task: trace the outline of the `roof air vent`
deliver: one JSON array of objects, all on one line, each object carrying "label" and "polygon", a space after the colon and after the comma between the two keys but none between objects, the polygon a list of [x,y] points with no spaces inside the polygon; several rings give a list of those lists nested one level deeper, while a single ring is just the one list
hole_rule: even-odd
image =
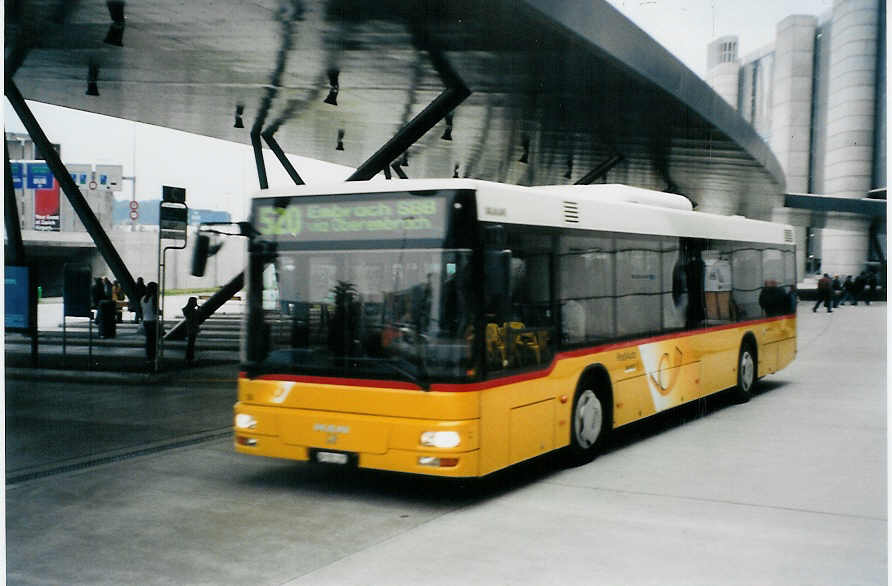
[{"label": "roof air vent", "polygon": [[792,228],[784,228],[784,242],[787,243],[794,243],[794,233]]},{"label": "roof air vent", "polygon": [[579,206],[578,202],[567,201],[563,201],[563,206],[564,218],[565,222],[570,223],[579,223]]}]

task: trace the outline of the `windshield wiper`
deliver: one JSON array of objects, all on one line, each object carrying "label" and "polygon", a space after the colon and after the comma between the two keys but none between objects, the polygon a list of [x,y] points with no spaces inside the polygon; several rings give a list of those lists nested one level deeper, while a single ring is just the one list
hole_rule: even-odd
[{"label": "windshield wiper", "polygon": [[415,383],[425,391],[430,391],[430,384],[426,377],[420,377],[412,373],[395,363],[395,360],[390,360],[381,363],[391,368],[394,371],[408,379],[411,382]]}]

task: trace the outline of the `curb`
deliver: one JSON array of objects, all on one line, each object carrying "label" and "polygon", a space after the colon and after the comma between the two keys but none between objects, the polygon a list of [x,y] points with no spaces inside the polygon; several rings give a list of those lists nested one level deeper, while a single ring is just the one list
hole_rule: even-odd
[{"label": "curb", "polygon": [[155,374],[140,372],[118,372],[27,368],[7,367],[5,371],[6,378],[16,380],[40,380],[66,382],[109,384],[127,383],[132,384],[168,383],[175,373],[159,373]]}]

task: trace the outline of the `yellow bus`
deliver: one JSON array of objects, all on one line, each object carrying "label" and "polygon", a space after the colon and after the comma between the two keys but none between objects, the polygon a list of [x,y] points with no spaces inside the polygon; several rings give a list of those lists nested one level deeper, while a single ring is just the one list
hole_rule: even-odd
[{"label": "yellow bus", "polygon": [[478,477],[554,450],[579,463],[593,459],[609,431],[727,388],[748,400],[758,379],[788,365],[796,354],[795,254],[791,227],[766,222],[694,212],[687,198],[619,185],[524,187],[462,179],[343,183],[325,189],[307,186],[253,200],[242,367],[234,413],[235,450],[245,454],[449,477]]}]

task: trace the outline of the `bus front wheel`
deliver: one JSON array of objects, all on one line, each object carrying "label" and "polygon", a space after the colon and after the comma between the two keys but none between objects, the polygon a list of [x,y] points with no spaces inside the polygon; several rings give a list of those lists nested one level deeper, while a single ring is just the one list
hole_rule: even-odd
[{"label": "bus front wheel", "polygon": [[757,355],[752,342],[747,340],[742,343],[739,355],[737,373],[737,384],[735,388],[735,395],[739,402],[748,402],[753,395],[753,390],[757,380],[757,370],[758,368]]},{"label": "bus front wheel", "polygon": [[593,389],[583,387],[577,391],[574,399],[571,416],[572,420],[570,444],[567,451],[569,465],[579,465],[591,461],[597,454],[606,436],[609,423],[608,410],[602,394],[596,393]]}]

